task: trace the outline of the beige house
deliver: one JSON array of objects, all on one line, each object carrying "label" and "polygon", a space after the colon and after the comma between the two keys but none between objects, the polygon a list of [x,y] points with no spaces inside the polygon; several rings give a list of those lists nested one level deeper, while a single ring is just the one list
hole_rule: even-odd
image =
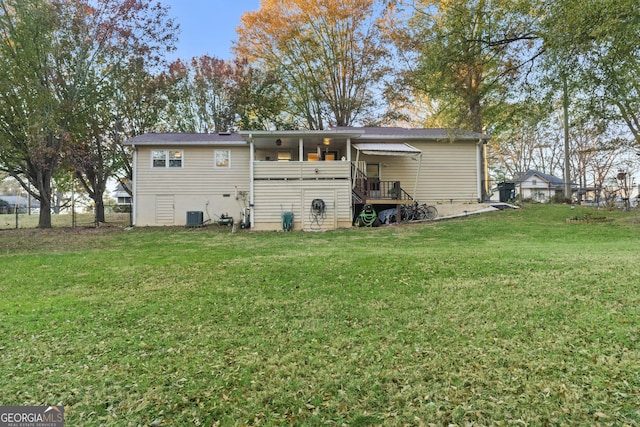
[{"label": "beige house", "polygon": [[293,230],[322,230],[351,227],[354,219],[364,204],[372,204],[377,210],[392,208],[417,201],[437,206],[441,216],[482,209],[483,187],[486,181],[484,157],[487,135],[455,132],[444,129],[364,128],[343,127],[319,131],[241,131],[237,133],[205,134],[146,134],[129,139],[124,143],[134,149],[133,206],[134,224],[138,226],[185,225],[192,219],[201,217],[204,223],[215,222],[229,215],[237,223],[258,230],[282,230],[283,218],[293,216]]}]

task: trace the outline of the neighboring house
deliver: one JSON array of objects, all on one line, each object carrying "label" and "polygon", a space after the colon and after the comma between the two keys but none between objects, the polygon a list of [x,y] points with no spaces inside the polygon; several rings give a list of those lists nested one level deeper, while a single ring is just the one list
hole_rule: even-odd
[{"label": "neighboring house", "polygon": [[17,206],[18,213],[28,213],[28,209],[29,203],[31,207],[32,213],[40,207],[40,202],[32,198],[29,199],[21,196],[9,195],[0,195],[0,214],[16,213],[16,204]]},{"label": "neighboring house", "polygon": [[[563,197],[565,188],[565,181],[560,178],[534,170],[529,170],[520,177],[513,180],[513,182],[516,186],[516,190],[520,193],[523,199],[528,199],[539,202],[544,203],[548,202],[556,196]],[[577,185],[572,184],[572,193],[578,190]]]},{"label": "neighboring house", "polygon": [[127,207],[131,206],[132,202],[132,198],[130,193],[131,189],[131,182],[127,180],[123,182],[120,181],[113,192],[113,196],[116,200],[116,204],[119,206]]},{"label": "neighboring house", "polygon": [[138,226],[185,225],[191,214],[202,212],[204,221],[214,222],[224,214],[257,230],[282,230],[284,213],[293,212],[293,228],[305,230],[330,229],[350,227],[364,204],[371,204],[379,210],[417,201],[436,205],[441,215],[467,212],[483,208],[480,202],[485,175],[483,154],[487,136],[482,134],[454,132],[444,129],[364,128],[340,127],[319,131],[242,131],[238,133],[203,134],[145,134],[129,139],[124,143],[134,148],[133,207],[134,224]]},{"label": "neighboring house", "polygon": [[11,209],[9,204],[7,201],[3,200],[1,196],[0,197],[0,214],[6,214],[11,212]]}]

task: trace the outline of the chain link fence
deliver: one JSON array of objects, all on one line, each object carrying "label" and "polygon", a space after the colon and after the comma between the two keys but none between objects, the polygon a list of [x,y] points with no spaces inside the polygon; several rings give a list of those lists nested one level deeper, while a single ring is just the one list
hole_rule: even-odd
[{"label": "chain link fence", "polygon": [[[132,221],[130,205],[105,204],[105,222],[101,223],[97,222],[94,206],[90,205],[77,205],[74,207],[63,208],[59,209],[58,213],[52,212],[51,217],[51,224],[53,228],[100,227],[109,226],[126,227],[131,225]],[[25,206],[12,206],[2,205],[0,208],[0,230],[37,228],[39,221],[39,209],[35,208],[29,209]]]}]

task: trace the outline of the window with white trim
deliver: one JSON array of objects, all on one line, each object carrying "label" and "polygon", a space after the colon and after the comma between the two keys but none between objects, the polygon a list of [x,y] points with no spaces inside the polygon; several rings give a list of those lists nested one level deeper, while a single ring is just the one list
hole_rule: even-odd
[{"label": "window with white trim", "polygon": [[230,150],[215,150],[214,155],[214,167],[217,168],[230,168]]},{"label": "window with white trim", "polygon": [[183,164],[183,151],[179,150],[152,150],[152,168],[182,168]]}]

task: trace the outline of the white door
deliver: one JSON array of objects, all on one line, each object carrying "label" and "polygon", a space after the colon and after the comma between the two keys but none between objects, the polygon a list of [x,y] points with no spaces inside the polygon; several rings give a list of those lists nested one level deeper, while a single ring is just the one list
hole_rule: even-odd
[{"label": "white door", "polygon": [[156,195],[155,212],[155,220],[158,225],[173,225],[175,220],[175,204],[173,195]]}]

